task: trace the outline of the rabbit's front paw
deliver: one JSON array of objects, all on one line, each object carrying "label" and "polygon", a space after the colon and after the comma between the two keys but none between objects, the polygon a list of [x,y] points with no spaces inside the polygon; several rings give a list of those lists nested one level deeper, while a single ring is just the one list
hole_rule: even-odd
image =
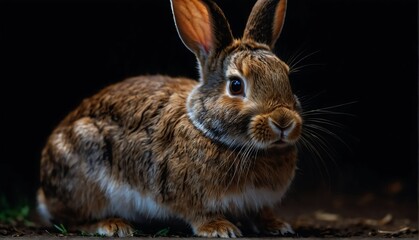
[{"label": "rabbit's front paw", "polygon": [[134,231],[133,229],[128,223],[121,219],[117,218],[113,218],[109,219],[106,219],[101,221],[97,223],[96,230],[95,232],[98,234],[110,237],[116,236],[120,237],[133,236]]},{"label": "rabbit's front paw", "polygon": [[208,221],[200,225],[196,228],[195,233],[197,236],[204,237],[213,237],[230,238],[234,238],[242,236],[241,231],[232,223],[227,220],[222,218],[218,218],[218,219]]},{"label": "rabbit's front paw", "polygon": [[295,234],[290,224],[279,219],[270,219],[269,221],[265,221],[262,228],[263,232],[270,235],[280,235]]},{"label": "rabbit's front paw", "polygon": [[259,225],[259,228],[263,233],[273,235],[280,235],[295,234],[295,233],[292,228],[291,225],[277,217],[273,209],[266,207],[260,212],[260,214],[257,225]]}]

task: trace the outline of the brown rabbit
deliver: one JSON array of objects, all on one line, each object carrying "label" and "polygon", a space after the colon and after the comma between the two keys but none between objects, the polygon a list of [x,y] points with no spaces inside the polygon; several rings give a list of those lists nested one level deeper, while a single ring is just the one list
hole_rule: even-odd
[{"label": "brown rabbit", "polygon": [[144,219],[157,219],[178,218],[189,224],[195,235],[213,237],[237,237],[243,234],[226,216],[256,216],[251,219],[259,231],[275,234],[292,232],[290,225],[280,220],[275,210],[294,177],[297,156],[295,143],[299,138],[302,126],[299,103],[291,89],[288,78],[289,67],[270,51],[281,31],[285,16],[286,0],[258,0],[251,13],[242,39],[234,39],[225,16],[215,3],[209,0],[171,0],[173,15],[179,35],[183,42],[197,57],[200,74],[200,80],[163,76],[143,76],[132,78],[110,86],[84,101],[60,123],[50,136],[42,153],[41,168],[41,186],[38,193],[39,212],[48,223],[61,223],[69,228],[111,236],[129,236],[134,234],[130,223]]}]

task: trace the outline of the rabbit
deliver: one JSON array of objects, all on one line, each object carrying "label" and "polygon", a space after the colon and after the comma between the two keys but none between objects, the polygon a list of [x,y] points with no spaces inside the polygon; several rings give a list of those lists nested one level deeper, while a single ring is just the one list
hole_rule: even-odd
[{"label": "rabbit", "polygon": [[293,180],[297,164],[297,142],[300,138],[302,126],[301,107],[297,97],[293,93],[288,77],[289,67],[272,52],[284,23],[286,8],[286,0],[258,0],[253,7],[241,39],[235,39],[225,16],[220,8],[212,0],[170,0],[171,7],[176,29],[181,40],[187,48],[195,54],[200,76],[198,80],[164,75],[147,75],[129,78],[104,88],[92,96],[83,100],[79,106],[65,117],[51,133],[41,154],[40,173],[40,187],[37,193],[38,211],[47,225],[60,223],[68,228],[108,236],[134,236],[134,223],[146,219],[152,220],[179,219],[188,225],[195,236],[232,238],[243,236],[242,231],[234,222],[234,218],[252,216],[250,220],[256,231],[275,235],[293,233],[292,227],[278,216],[277,208]]}]

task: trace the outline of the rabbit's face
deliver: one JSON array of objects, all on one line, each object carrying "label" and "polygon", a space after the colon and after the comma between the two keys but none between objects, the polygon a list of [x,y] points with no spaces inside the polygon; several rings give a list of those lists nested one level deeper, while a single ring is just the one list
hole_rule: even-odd
[{"label": "rabbit's face", "polygon": [[[244,104],[243,109],[251,109],[252,116],[248,125],[248,138],[261,148],[267,148],[273,146],[284,146],[294,144],[300,136],[302,124],[302,120],[298,112],[299,106],[298,100],[292,92],[288,77],[289,67],[270,51],[262,50],[254,50],[256,51],[242,52],[233,55],[227,68],[227,79],[235,78],[231,76],[239,75],[243,82],[245,82],[245,94],[243,100]],[[232,82],[228,80],[227,85],[227,89],[236,88]]]},{"label": "rabbit's face", "polygon": [[243,145],[250,145],[262,149],[273,147],[282,147],[293,145],[299,138],[302,126],[302,120],[298,111],[299,107],[298,99],[293,95],[288,78],[288,66],[270,51],[262,48],[256,49],[245,49],[239,48],[234,50],[223,60],[219,60],[217,64],[222,64],[222,70],[218,71],[211,70],[212,74],[208,75],[202,82],[190,95],[188,101],[188,110],[190,118],[196,127],[209,137],[232,147]]}]

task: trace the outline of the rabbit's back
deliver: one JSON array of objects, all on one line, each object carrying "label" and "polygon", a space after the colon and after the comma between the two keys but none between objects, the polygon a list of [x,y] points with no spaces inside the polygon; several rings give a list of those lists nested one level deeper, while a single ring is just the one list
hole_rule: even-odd
[{"label": "rabbit's back", "polygon": [[119,215],[129,219],[133,218],[133,212],[142,212],[149,216],[162,214],[166,215],[155,203],[154,199],[146,197],[148,193],[159,190],[158,183],[161,178],[161,170],[154,160],[157,147],[166,144],[161,142],[162,138],[169,141],[168,136],[174,130],[169,128],[177,124],[170,121],[187,121],[185,104],[188,92],[196,85],[195,81],[183,78],[172,78],[164,76],[144,76],[128,79],[119,83],[109,86],[90,98],[85,99],[80,106],[66,117],[52,133],[42,153],[41,168],[41,183],[43,192],[39,194],[40,201],[48,199],[48,203],[44,201],[44,205],[40,205],[41,212],[47,220],[55,218],[70,222],[81,220],[99,218],[103,216]]},{"label": "rabbit's back", "polygon": [[[153,75],[149,76],[143,76],[126,79],[127,80],[108,86],[95,95],[89,98],[85,99],[77,109],[68,115],[66,119],[60,124],[61,126],[71,124],[76,120],[85,117],[89,117],[114,123],[122,127],[132,128],[140,121],[147,119],[142,115],[147,114],[158,116],[155,112],[163,108],[169,104],[171,100],[177,100],[184,101],[177,106],[184,108],[187,96],[192,89],[197,83],[195,80],[184,78],[176,78],[160,75]],[[139,124],[144,125],[145,121]]]}]

